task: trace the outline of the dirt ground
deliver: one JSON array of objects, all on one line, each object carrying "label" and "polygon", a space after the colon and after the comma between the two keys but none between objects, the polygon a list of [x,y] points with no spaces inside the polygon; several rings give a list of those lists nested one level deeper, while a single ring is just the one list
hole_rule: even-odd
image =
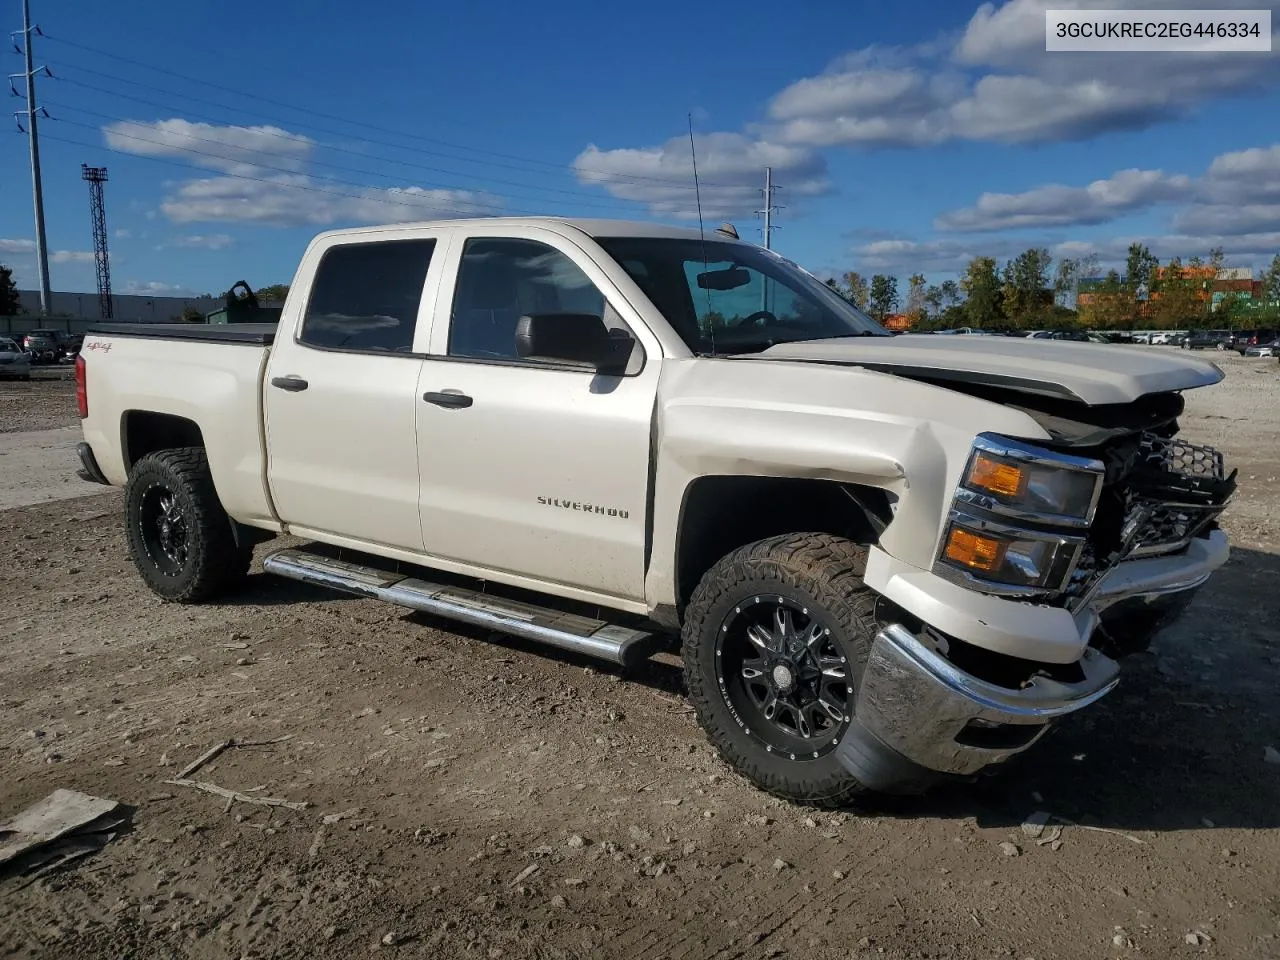
[{"label": "dirt ground", "polygon": [[[319,592],[257,573],[244,597],[213,607],[165,605],[145,592],[126,555],[117,491],[0,511],[0,822],[61,786],[132,805],[134,826],[95,855],[43,879],[0,881],[0,957],[345,958],[367,956],[514,958],[931,958],[1280,957],[1280,765],[1264,760],[1268,746],[1280,749],[1280,367],[1218,355],[1230,377],[1221,385],[1190,394],[1184,435],[1221,445],[1240,472],[1241,492],[1226,516],[1234,557],[1151,653],[1126,662],[1122,686],[999,774],[913,799],[824,814],[775,802],[732,774],[713,756],[682,700],[676,658],[663,654],[628,679],[588,662],[469,632],[376,603]],[[287,737],[285,743],[228,750],[197,774],[204,782],[309,804],[299,811],[236,803],[164,781],[217,742]],[[41,384],[28,414],[6,389],[3,421],[45,430],[74,422],[73,404]],[[1020,826],[1037,809],[1066,819],[1058,845],[1036,843]],[[12,481],[0,457],[0,489]]]}]

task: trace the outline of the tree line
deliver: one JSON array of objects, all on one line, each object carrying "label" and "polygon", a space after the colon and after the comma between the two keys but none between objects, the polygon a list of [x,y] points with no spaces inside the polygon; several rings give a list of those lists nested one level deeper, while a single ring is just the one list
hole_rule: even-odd
[{"label": "tree line", "polygon": [[[1244,310],[1245,297],[1229,292],[1213,310],[1208,286],[1225,262],[1221,247],[1210,250],[1207,257],[1171,258],[1163,267],[1147,246],[1136,242],[1128,248],[1124,275],[1111,269],[1082,303],[1075,300],[1080,280],[1099,276],[1098,256],[1055,259],[1046,248],[1030,248],[1000,266],[994,257],[974,256],[958,279],[930,285],[920,272],[908,277],[905,303],[900,296],[897,276],[880,274],[867,277],[853,270],[825,281],[832,290],[882,323],[893,314],[905,313],[913,329],[931,330],[965,327],[1005,330],[1082,328],[1095,329],[1166,328],[1249,325],[1275,321],[1280,310]],[[1261,278],[1266,301],[1280,300],[1280,257],[1278,253]]]}]

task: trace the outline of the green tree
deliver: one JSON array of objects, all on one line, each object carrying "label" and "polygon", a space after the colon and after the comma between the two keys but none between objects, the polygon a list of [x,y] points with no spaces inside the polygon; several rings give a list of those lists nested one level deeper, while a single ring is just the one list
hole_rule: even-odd
[{"label": "green tree", "polygon": [[256,289],[255,292],[260,302],[267,301],[274,301],[283,302],[286,298],[289,291],[289,284],[274,284]]},{"label": "green tree", "polygon": [[1158,260],[1153,256],[1145,245],[1135,242],[1130,244],[1126,260],[1126,273],[1124,282],[1130,293],[1137,295],[1142,288],[1150,289],[1151,280],[1158,265]]},{"label": "green tree", "polygon": [[1280,254],[1276,254],[1267,270],[1262,274],[1263,292],[1264,298],[1268,300],[1275,300],[1280,299]]},{"label": "green tree", "polygon": [[1053,296],[1049,281],[1049,274],[1052,258],[1047,250],[1042,248],[1033,248],[1025,251],[1016,258],[1006,263],[1002,281],[1003,311],[1009,323],[1015,327],[1034,325],[1052,303]]},{"label": "green tree", "polygon": [[21,313],[21,306],[17,288],[13,276],[12,268],[0,263],[0,316],[15,316]]},{"label": "green tree", "polygon": [[877,274],[872,277],[870,287],[869,311],[878,321],[883,322],[887,316],[895,311],[899,303],[896,277]]},{"label": "green tree", "polygon": [[924,319],[927,304],[926,297],[926,278],[921,274],[910,275],[908,282],[908,291],[906,305],[906,313],[912,318],[912,322],[918,324]]},{"label": "green tree", "polygon": [[1065,307],[1074,292],[1079,276],[1079,260],[1064,257],[1059,259],[1053,282],[1055,302]]},{"label": "green tree", "polygon": [[[1174,257],[1166,266],[1155,297],[1152,302],[1151,318],[1155,327],[1175,327],[1184,325],[1201,313],[1199,290],[1202,278],[1193,271],[1189,275],[1178,257]],[[1188,266],[1201,267],[1203,263],[1193,262]],[[1198,261],[1198,257],[1191,260]]]},{"label": "green tree", "polygon": [[954,307],[959,306],[963,297],[963,294],[959,283],[954,280],[946,280],[938,287],[941,295],[941,306],[943,310]]},{"label": "green tree", "polygon": [[850,271],[843,274],[843,280],[846,298],[862,311],[868,310],[870,301],[870,288],[867,280],[858,272]]},{"label": "green tree", "polygon": [[998,323],[1002,315],[1003,297],[1000,279],[997,272],[996,261],[990,257],[975,257],[969,264],[959,284],[965,295],[964,313],[969,325],[978,328]]},{"label": "green tree", "polygon": [[934,317],[938,316],[942,312],[944,300],[944,296],[940,285],[929,285],[925,291],[924,296],[924,301],[927,315]]}]

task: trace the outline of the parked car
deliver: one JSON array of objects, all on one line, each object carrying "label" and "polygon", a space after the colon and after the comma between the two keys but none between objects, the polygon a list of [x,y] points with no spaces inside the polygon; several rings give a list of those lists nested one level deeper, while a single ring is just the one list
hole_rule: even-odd
[{"label": "parked car", "polygon": [[1207,330],[1189,333],[1181,342],[1182,349],[1190,350],[1199,349],[1213,349],[1224,351],[1230,348],[1234,341],[1232,332],[1228,330]]},{"label": "parked car", "polygon": [[19,378],[29,380],[31,374],[30,357],[12,338],[0,337],[0,378],[9,379]]},{"label": "parked car", "polygon": [[56,363],[61,353],[62,346],[60,333],[56,330],[46,329],[31,330],[21,337],[21,344],[29,355],[32,364],[41,364]]},{"label": "parked car", "polygon": [[1280,336],[1280,331],[1268,328],[1255,329],[1257,330],[1241,331],[1234,340],[1233,347],[1243,356],[1247,355],[1248,348],[1262,344],[1266,344]]},{"label": "parked car", "polygon": [[1165,331],[1150,334],[1148,339],[1140,342],[1145,342],[1151,345],[1169,345],[1174,335],[1173,333]]},{"label": "parked car", "polygon": [[1266,343],[1256,344],[1246,347],[1242,355],[1246,357],[1273,357],[1280,356],[1280,338],[1278,338]]},{"label": "parked car", "polygon": [[61,338],[61,360],[73,360],[79,353],[82,347],[84,337],[83,334],[67,334]]},{"label": "parked car", "polygon": [[106,325],[90,332],[75,364],[82,476],[123,488],[124,527],[138,575],[153,593],[174,602],[206,602],[243,586],[254,543],[287,533],[313,543],[267,551],[265,571],[414,609],[626,666],[679,642],[686,688],[701,727],[724,759],[758,787],[792,801],[831,806],[867,791],[913,791],[938,778],[971,776],[1030,748],[1054,721],[1104,698],[1119,680],[1119,658],[1143,648],[1227,559],[1228,540],[1215,521],[1236,487],[1218,452],[1177,437],[1184,391],[1220,382],[1224,373],[1208,361],[1085,344],[987,336],[894,336],[797,265],[751,243],[648,223],[507,217],[344,230],[320,234],[306,250],[278,325]]}]

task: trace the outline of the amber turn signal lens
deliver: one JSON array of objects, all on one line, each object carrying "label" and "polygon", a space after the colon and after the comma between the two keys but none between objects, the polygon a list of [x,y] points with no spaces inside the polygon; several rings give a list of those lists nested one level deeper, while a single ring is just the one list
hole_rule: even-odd
[{"label": "amber turn signal lens", "polygon": [[974,459],[969,472],[968,486],[1009,498],[1020,496],[1024,492],[1027,476],[1023,469],[1017,466],[999,461],[980,453]]},{"label": "amber turn signal lens", "polygon": [[953,527],[950,532],[945,552],[946,558],[966,567],[985,572],[995,571],[1002,563],[1007,544],[969,531],[959,527]]}]

